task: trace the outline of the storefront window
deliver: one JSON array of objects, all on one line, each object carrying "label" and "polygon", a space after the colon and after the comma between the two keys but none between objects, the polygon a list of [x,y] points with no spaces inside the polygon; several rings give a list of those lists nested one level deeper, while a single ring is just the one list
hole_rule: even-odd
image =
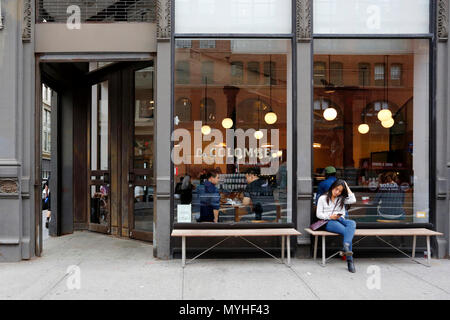
[{"label": "storefront window", "polygon": [[[287,138],[293,124],[288,118],[291,102],[291,56],[290,40],[253,40],[247,39],[225,40],[214,40],[214,47],[193,39],[191,49],[176,45],[175,64],[183,63],[190,65],[190,81],[176,81],[174,91],[175,110],[172,159],[174,166],[175,222],[203,222],[204,207],[212,206],[219,211],[218,223],[286,223],[292,221],[291,196],[288,191],[293,179],[287,175],[291,168],[290,151]],[[204,202],[202,198],[214,188],[208,189],[210,182],[215,186],[214,203]],[[217,181],[208,180],[207,172],[217,173]]]},{"label": "storefront window", "polygon": [[[314,42],[314,66],[325,66],[326,71],[321,73],[326,86],[314,81],[314,125],[313,146],[314,160],[313,167],[314,191],[317,192],[319,183],[326,179],[340,178],[346,180],[357,198],[357,203],[348,208],[349,217],[359,222],[429,222],[429,56],[429,41],[408,39],[359,40],[353,39],[319,39]],[[329,60],[342,65],[342,85],[337,86],[332,72],[328,72]]]},{"label": "storefront window", "polygon": [[429,33],[429,14],[430,0],[314,0],[313,17],[315,34],[424,34]]}]

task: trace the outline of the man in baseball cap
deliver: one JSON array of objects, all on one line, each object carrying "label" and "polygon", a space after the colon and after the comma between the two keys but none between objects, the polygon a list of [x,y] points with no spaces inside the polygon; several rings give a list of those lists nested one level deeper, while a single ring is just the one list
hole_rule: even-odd
[{"label": "man in baseball cap", "polygon": [[326,179],[319,184],[318,187],[315,200],[316,205],[319,198],[319,197],[327,192],[332,184],[337,180],[336,175],[336,171],[335,167],[331,166],[327,166],[324,170]]}]

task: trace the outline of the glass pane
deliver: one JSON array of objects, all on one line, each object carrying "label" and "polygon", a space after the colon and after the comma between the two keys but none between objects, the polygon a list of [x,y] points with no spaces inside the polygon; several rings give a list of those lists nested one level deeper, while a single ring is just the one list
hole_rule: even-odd
[{"label": "glass pane", "polygon": [[91,104],[91,170],[108,170],[109,168],[108,150],[109,144],[109,134],[108,136],[109,118],[108,93],[108,82],[106,81],[92,86],[92,90],[91,95],[92,99]]},{"label": "glass pane", "polygon": [[109,222],[109,216],[110,212],[109,203],[109,187],[105,185],[97,186],[91,186],[90,215],[90,223],[100,224],[103,225],[108,226]]},{"label": "glass pane", "polygon": [[[175,33],[207,33],[214,34],[223,33],[228,34],[232,33],[261,34],[288,34],[292,32],[291,17],[291,1],[283,0],[232,0],[228,1],[218,0],[175,0]],[[212,46],[211,42],[208,48]]]},{"label": "glass pane", "polygon": [[[314,63],[318,64],[333,61],[342,63],[342,86],[336,86],[332,83],[314,86],[314,134],[313,147],[314,153],[313,176],[316,203],[319,196],[325,194],[336,178],[346,180],[358,200],[347,211],[350,218],[362,222],[428,222],[429,208],[429,140],[429,107],[429,40],[340,40],[317,40],[314,44]],[[372,77],[366,77],[372,67]],[[324,74],[330,74],[328,68]]]},{"label": "glass pane", "polygon": [[153,187],[149,186],[136,186],[134,189],[134,229],[141,231],[153,232],[153,213],[154,205],[153,198],[154,192]]},{"label": "glass pane", "polygon": [[145,174],[135,174],[135,181],[139,181],[142,183],[149,183],[145,186],[135,186],[134,191],[134,217],[135,223],[134,228],[137,230],[153,232],[153,200],[154,190],[151,184],[153,179],[154,139],[154,113],[155,109],[154,92],[154,67],[149,67],[135,72],[135,107],[134,130],[134,150],[133,169],[146,169]]},{"label": "glass pane", "polygon": [[[200,40],[192,39],[192,49],[196,52],[195,56],[182,47],[175,50],[175,63],[184,62],[190,64],[189,85],[177,83],[175,87],[175,124],[173,158],[175,169],[175,220],[178,221],[178,212],[183,222],[210,221],[214,214],[214,210],[219,210],[219,222],[263,223],[268,222],[292,222],[288,186],[292,185],[292,178],[287,173],[290,167],[288,129],[293,124],[288,116],[291,102],[291,49],[289,40],[253,40],[247,39],[231,40],[215,39],[215,48],[200,48]],[[205,69],[205,66],[214,56],[214,68]],[[208,172],[215,172],[210,180],[207,176]],[[208,74],[213,78],[203,79],[203,74]],[[250,168],[253,173],[245,175]]]},{"label": "glass pane", "polygon": [[315,34],[417,34],[430,32],[429,23],[429,12],[430,0],[365,0],[314,0],[313,17],[314,24],[313,29]]},{"label": "glass pane", "polygon": [[135,108],[134,131],[134,169],[148,169],[153,173],[153,144],[154,122],[154,113],[155,105],[153,88],[154,78],[153,66],[145,69],[140,70],[135,73]]}]

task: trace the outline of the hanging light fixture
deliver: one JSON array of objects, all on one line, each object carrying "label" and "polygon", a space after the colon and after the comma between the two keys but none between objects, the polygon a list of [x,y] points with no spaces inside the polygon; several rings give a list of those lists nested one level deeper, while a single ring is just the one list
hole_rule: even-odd
[{"label": "hanging light fixture", "polygon": [[329,107],[324,110],[323,115],[326,121],[331,121],[335,120],[337,116],[337,112],[336,109],[332,108],[333,107]]},{"label": "hanging light fixture", "polygon": [[256,131],[255,130],[254,136],[257,140],[261,139],[263,136],[263,132],[260,130]]},{"label": "hanging light fixture", "polygon": [[276,123],[277,119],[277,117],[276,113],[272,112],[270,112],[266,114],[264,119],[267,124],[272,124]]},{"label": "hanging light fixture", "polygon": [[386,120],[381,122],[382,126],[385,128],[391,128],[394,124],[395,122],[393,118],[390,118]]},{"label": "hanging light fixture", "polygon": [[[392,113],[389,109],[388,90],[388,84],[386,84],[386,78],[387,76],[385,70],[384,72],[384,86],[385,102],[381,102],[381,109],[378,113],[377,117],[381,122],[386,121],[392,118]],[[387,60],[387,56],[385,56],[385,62],[384,67],[386,70]]]},{"label": "hanging light fixture", "polygon": [[204,125],[201,127],[201,131],[203,135],[209,135],[211,132],[211,127],[208,125]]},{"label": "hanging light fixture", "polygon": [[277,117],[276,113],[272,111],[272,65],[271,56],[270,54],[269,70],[270,68],[269,75],[270,95],[270,112],[266,113],[264,119],[267,124],[272,124],[276,123],[277,119]]},{"label": "hanging light fixture", "polygon": [[388,109],[383,109],[379,111],[377,116],[380,121],[382,122],[388,120],[392,118],[392,112]]},{"label": "hanging light fixture", "polygon": [[[362,121],[362,125],[361,123],[358,127],[358,132],[361,134],[367,134],[369,132],[370,128],[368,124],[366,122],[366,107],[364,109],[363,114],[361,115]],[[365,102],[366,104],[366,101]]]},{"label": "hanging light fixture", "polygon": [[258,95],[258,110],[257,108],[258,114],[258,129],[259,130],[255,131],[254,136],[257,140],[261,139],[263,136],[263,132],[259,129],[260,127],[260,111],[259,111],[261,104],[260,98]]},{"label": "hanging light fixture", "polygon": [[228,129],[232,127],[233,125],[233,120],[230,118],[225,118],[222,120],[222,124],[223,128]]},{"label": "hanging light fixture", "polygon": [[[323,111],[323,115],[324,119],[328,121],[332,121],[336,119],[337,115],[337,112],[335,108],[331,107],[330,106],[328,102],[327,103],[327,108]],[[323,97],[320,97],[320,110],[323,110],[324,100],[323,102]]]},{"label": "hanging light fixture", "polygon": [[358,132],[362,134],[364,134],[368,133],[370,129],[368,124],[363,123],[358,126]]},{"label": "hanging light fixture", "polygon": [[208,117],[207,106],[208,99],[207,96],[207,85],[208,81],[206,76],[205,80],[206,84],[205,82],[205,124],[202,126],[201,131],[203,135],[209,135],[211,132],[211,127],[208,125],[207,124]]}]

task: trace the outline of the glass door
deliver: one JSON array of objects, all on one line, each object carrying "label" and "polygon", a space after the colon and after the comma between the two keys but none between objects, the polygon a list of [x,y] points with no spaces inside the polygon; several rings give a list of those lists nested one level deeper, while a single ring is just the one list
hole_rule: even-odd
[{"label": "glass door", "polygon": [[110,111],[108,99],[108,81],[104,81],[91,86],[91,106],[90,119],[89,142],[89,195],[89,230],[104,233],[110,233],[111,218],[110,211],[111,213],[110,170]]},{"label": "glass door", "polygon": [[131,110],[134,114],[130,117],[132,124],[131,146],[133,146],[129,163],[129,171],[128,175],[129,189],[130,237],[137,239],[148,241],[153,241],[154,217],[154,198],[155,192],[154,169],[154,137],[155,111],[154,88],[154,70],[153,61],[150,61],[130,69],[134,83],[134,93],[133,104]]}]

